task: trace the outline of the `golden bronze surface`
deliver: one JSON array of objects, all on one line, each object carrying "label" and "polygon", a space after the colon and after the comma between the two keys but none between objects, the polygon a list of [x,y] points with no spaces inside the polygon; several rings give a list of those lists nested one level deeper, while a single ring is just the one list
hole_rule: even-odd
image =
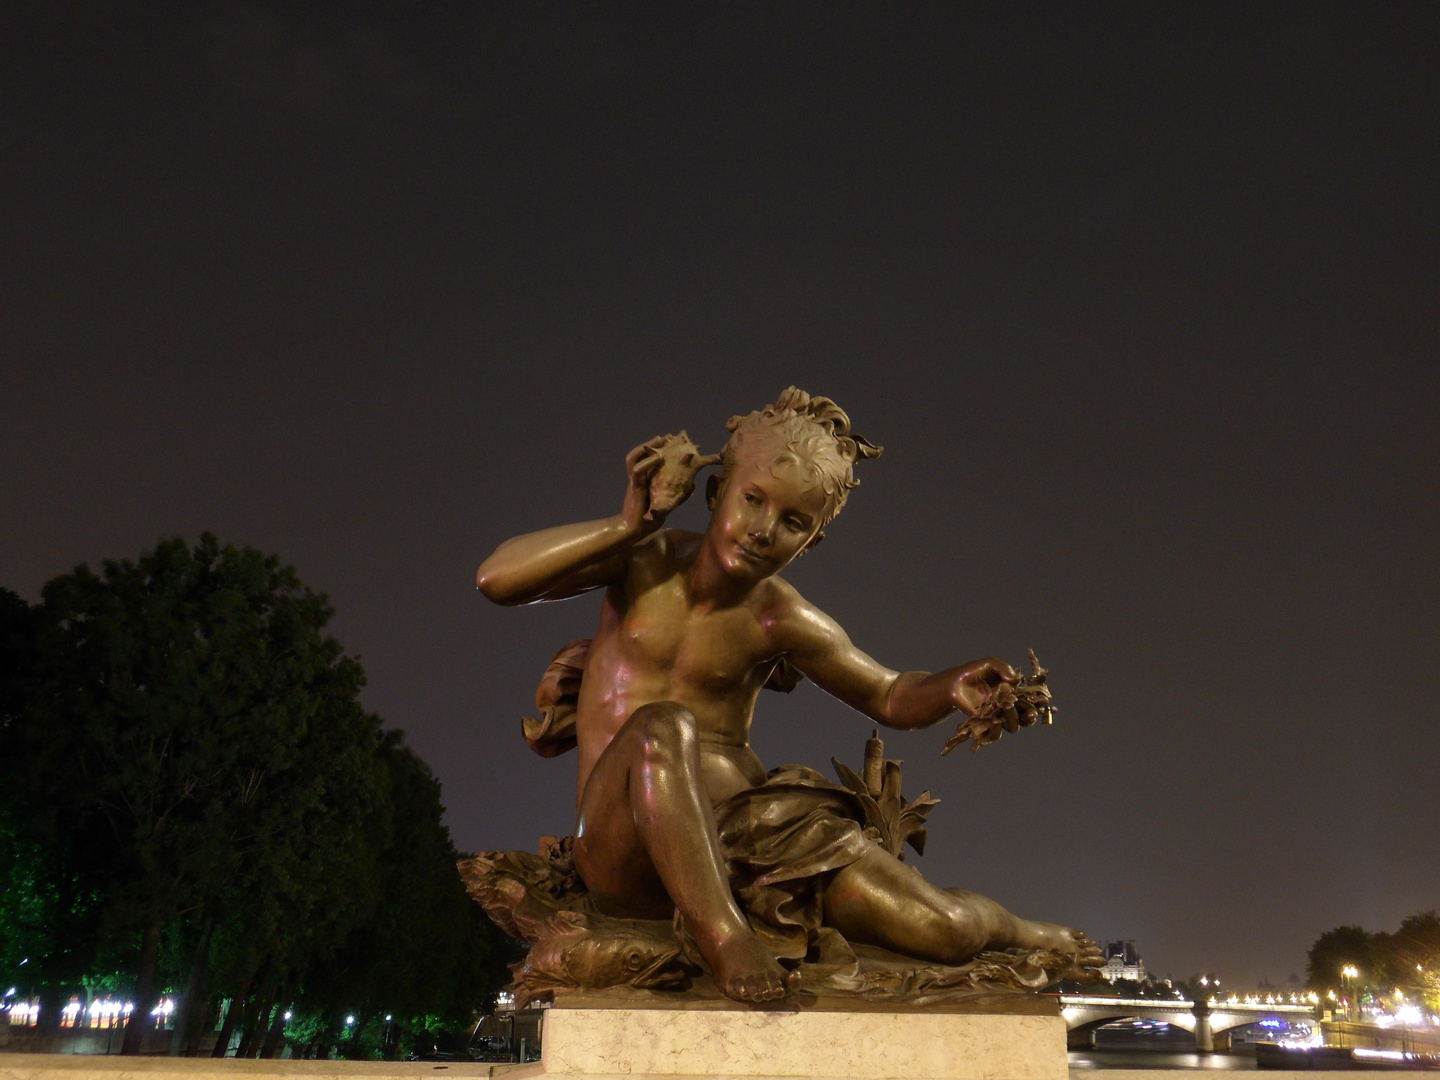
[{"label": "golden bronze surface", "polygon": [[[777,575],[793,559],[813,547],[854,488],[853,465],[882,451],[851,432],[847,415],[831,401],[791,388],[768,408],[729,420],[730,439],[719,458],[703,456],[684,433],[651,439],[628,453],[623,507],[613,517],[543,530],[506,541],[479,567],[476,584],[491,601],[508,605],[558,600],[603,587],[605,595],[595,636],[564,646],[536,693],[541,716],[523,722],[528,745],[546,757],[579,749],[575,837],[546,843],[541,855],[490,852],[461,864],[470,891],[507,931],[531,943],[530,955],[517,969],[516,991],[529,998],[565,989],[635,988],[634,992],[716,993],[758,1004],[796,995],[849,995],[868,1001],[942,1002],[998,991],[1036,990],[1062,977],[1084,977],[1102,962],[1092,941],[1068,927],[1018,918],[990,899],[965,890],[936,888],[902,860],[903,844],[923,851],[928,792],[910,803],[900,795],[900,770],[872,737],[860,774],[836,762],[840,785],[798,765],[766,771],[748,741],[760,689],[790,690],[803,676],[882,726],[908,731],[933,725],[959,710],[966,718],[950,745],[969,737],[976,747],[1051,714],[1044,669],[1024,680],[1007,662],[991,657],[937,672],[890,670],[856,647],[842,628]],[[722,471],[706,485],[712,517],[704,534],[662,527],[667,514],[693,491],[698,471],[718,461]]]}]

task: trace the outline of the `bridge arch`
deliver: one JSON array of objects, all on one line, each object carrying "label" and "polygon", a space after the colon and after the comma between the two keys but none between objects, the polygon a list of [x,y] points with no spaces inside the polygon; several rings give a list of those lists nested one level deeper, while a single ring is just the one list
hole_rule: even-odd
[{"label": "bridge arch", "polygon": [[1179,1001],[1168,1003],[1154,999],[1129,1001],[1123,999],[1110,1002],[1067,1003],[1062,997],[1062,1015],[1067,1025],[1067,1045],[1072,1049],[1094,1048],[1095,1032],[1100,1028],[1115,1021],[1130,1019],[1145,1019],[1161,1021],[1190,1032],[1194,1032],[1196,1020],[1190,1003]]},{"label": "bridge arch", "polygon": [[1297,1005],[1270,1005],[1227,1003],[1194,1003],[1180,1000],[1107,998],[1099,996],[1061,995],[1062,1014],[1067,1026],[1067,1043],[1072,1050],[1094,1047],[1094,1032],[1106,1024],[1122,1019],[1147,1019],[1161,1021],[1195,1034],[1197,1052],[1209,1052],[1216,1048],[1216,1036],[1220,1036],[1221,1048],[1228,1048],[1230,1031],[1268,1018],[1309,1019],[1313,1017],[1310,1007]]}]

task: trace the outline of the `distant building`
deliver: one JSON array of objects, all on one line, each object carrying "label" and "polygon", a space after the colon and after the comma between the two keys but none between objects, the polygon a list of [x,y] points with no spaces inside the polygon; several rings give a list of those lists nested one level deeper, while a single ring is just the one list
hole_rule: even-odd
[{"label": "distant building", "polygon": [[1104,947],[1105,965],[1100,969],[1105,979],[1112,982],[1121,979],[1144,983],[1147,977],[1144,963],[1135,947],[1133,940],[1107,942]]}]

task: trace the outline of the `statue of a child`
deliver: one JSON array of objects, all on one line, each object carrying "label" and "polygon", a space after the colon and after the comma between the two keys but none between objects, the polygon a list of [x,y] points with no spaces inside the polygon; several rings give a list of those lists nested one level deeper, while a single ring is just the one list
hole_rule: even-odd
[{"label": "statue of a child", "polygon": [[[791,387],[769,408],[731,419],[720,472],[707,486],[712,517],[704,534],[663,528],[664,510],[651,504],[651,476],[661,464],[665,440],[653,439],[626,455],[628,484],[621,512],[610,518],[542,530],[503,542],[478,570],[477,585],[489,599],[507,606],[562,599],[601,587],[606,590],[599,626],[584,661],[574,724],[579,756],[574,862],[598,910],[612,916],[653,919],[679,915],[725,995],[747,1002],[783,997],[788,976],[736,903],[717,811],[767,784],[767,774],[748,741],[757,696],[780,662],[787,662],[837,699],[884,726],[908,731],[932,725],[958,710],[972,715],[1001,683],[1016,683],[1017,672],[1000,659],[984,659],[936,673],[891,671],[855,646],[841,627],[777,575],[795,557],[817,544],[855,485],[851,466],[881,450],[851,433],[848,416],[832,402]],[[1086,943],[1083,935],[1055,924],[1020,919],[978,893],[935,888],[915,870],[853,830],[804,841],[827,849],[810,905],[818,918],[849,940],[936,964],[959,965],[986,949],[1039,948],[1074,954]],[[771,832],[815,833],[817,817],[800,813],[767,823],[765,801],[745,812]]]}]

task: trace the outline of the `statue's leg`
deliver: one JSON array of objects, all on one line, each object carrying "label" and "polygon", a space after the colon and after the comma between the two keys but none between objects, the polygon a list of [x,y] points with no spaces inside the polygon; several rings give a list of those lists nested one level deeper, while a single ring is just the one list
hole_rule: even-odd
[{"label": "statue's leg", "polygon": [[579,811],[575,848],[576,865],[602,912],[624,917],[667,918],[677,906],[724,994],[742,1000],[772,1000],[783,996],[785,972],[755,936],[733,899],[721,854],[714,815],[702,782],[699,740],[693,715],[678,703],[660,702],[636,710],[599,758],[586,783]]},{"label": "statue's leg", "polygon": [[942,890],[928,883],[917,870],[877,847],[836,874],[824,893],[824,921],[851,941],[885,948],[917,959],[951,965],[964,963],[985,949],[1042,947],[1072,953],[1079,949],[1073,931],[1060,925],[1017,918],[991,899],[965,889]]}]

